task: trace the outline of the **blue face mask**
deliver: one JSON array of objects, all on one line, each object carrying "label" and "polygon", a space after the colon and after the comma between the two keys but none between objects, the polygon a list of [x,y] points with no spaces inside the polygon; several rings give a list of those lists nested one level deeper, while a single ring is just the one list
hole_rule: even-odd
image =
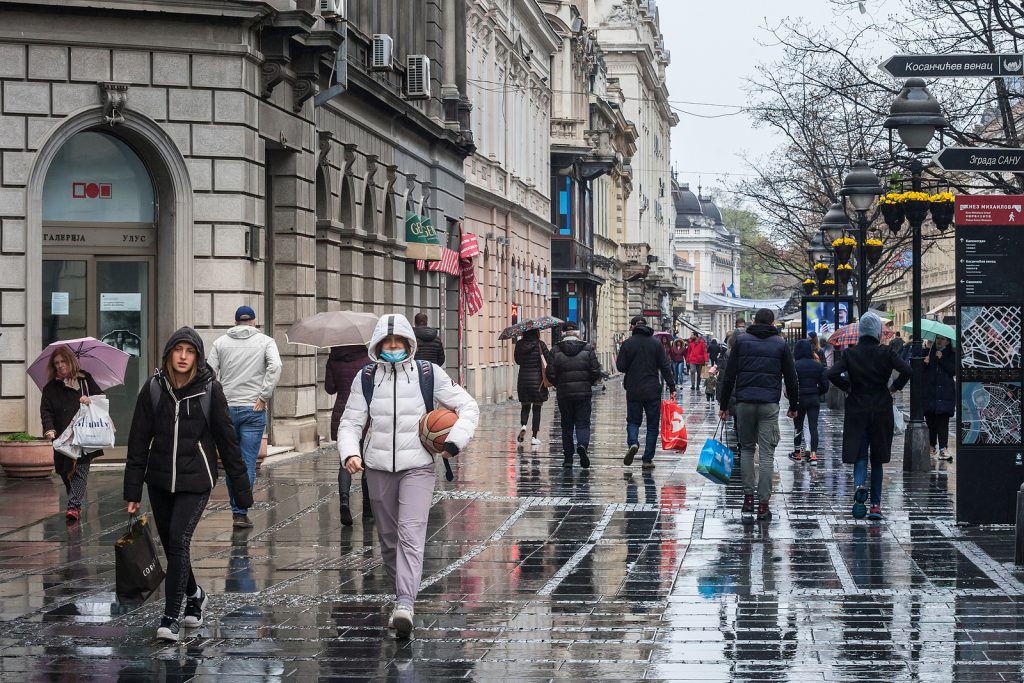
[{"label": "blue face mask", "polygon": [[408,357],[408,352],[404,349],[400,351],[384,351],[380,354],[380,358],[386,362],[391,363],[399,363],[405,361]]}]

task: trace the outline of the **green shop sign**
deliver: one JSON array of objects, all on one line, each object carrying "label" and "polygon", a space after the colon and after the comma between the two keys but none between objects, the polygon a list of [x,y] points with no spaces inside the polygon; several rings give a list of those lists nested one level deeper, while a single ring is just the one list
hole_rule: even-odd
[{"label": "green shop sign", "polygon": [[442,249],[435,229],[430,218],[418,215],[407,210],[405,218],[405,227],[407,248],[406,258],[412,260],[439,261],[442,257]]}]

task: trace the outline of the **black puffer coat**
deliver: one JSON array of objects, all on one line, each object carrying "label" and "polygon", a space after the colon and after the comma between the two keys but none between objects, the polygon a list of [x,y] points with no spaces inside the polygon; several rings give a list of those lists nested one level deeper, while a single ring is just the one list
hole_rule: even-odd
[{"label": "black puffer coat", "polygon": [[592,396],[592,385],[601,377],[601,366],[592,346],[576,337],[567,335],[551,350],[551,360],[547,367],[547,377],[556,388],[558,400],[589,400]]},{"label": "black puffer coat", "polygon": [[910,378],[912,368],[889,346],[882,345],[872,337],[861,337],[858,344],[847,348],[827,373],[830,381],[846,393],[843,433],[843,463],[855,464],[866,439],[870,449],[871,464],[884,464],[890,461],[894,427],[893,402],[888,381],[894,369],[900,374],[890,388],[900,390]]},{"label": "black puffer coat", "polygon": [[520,367],[517,383],[517,392],[520,403],[542,403],[547,401],[549,396],[548,388],[542,388],[542,353],[546,361],[549,356],[549,351],[545,344],[539,339],[539,333],[535,336],[529,333],[515,344],[514,360]]},{"label": "black puffer coat", "polygon": [[[239,507],[248,508],[252,505],[251,486],[222,388],[205,362],[202,340],[193,329],[184,326],[172,335],[164,349],[162,368],[169,353],[178,342],[187,342],[197,349],[197,373],[190,383],[179,389],[172,389],[163,369],[148,380],[139,393],[129,436],[123,492],[125,501],[141,501],[143,483],[171,493],[180,492],[204,493],[213,489],[218,474],[217,455],[231,481]],[[207,391],[211,392],[209,424],[204,414],[202,397]],[[160,388],[160,397],[154,412],[150,385],[155,382]]]},{"label": "black puffer coat", "polygon": [[799,391],[798,380],[791,352],[776,328],[768,324],[752,324],[746,332],[738,335],[728,358],[720,401],[723,410],[728,404],[728,399],[734,395],[737,402],[761,403],[780,403],[784,383],[791,410],[796,408]]},{"label": "black puffer coat", "polygon": [[941,350],[942,358],[937,357],[938,348],[933,344],[927,354],[928,362],[923,365],[924,407],[924,412],[938,415],[951,416],[955,414],[956,402],[956,384],[955,376],[957,364],[954,350],[950,344]]},{"label": "black puffer coat", "polygon": [[801,408],[818,405],[822,397],[828,390],[830,385],[827,375],[827,369],[814,357],[813,349],[809,340],[803,339],[796,343],[793,353],[799,384],[799,404]]},{"label": "black puffer coat", "polygon": [[[80,398],[84,395],[102,395],[103,392],[89,373],[82,371],[79,376],[80,390],[76,391],[68,387],[62,380],[56,379],[52,380],[45,385],[42,391],[40,407],[40,416],[44,433],[51,430],[59,437],[71,423],[81,407]],[[88,460],[102,456],[104,452],[100,451],[91,452],[83,456]]]},{"label": "black puffer coat", "polygon": [[623,385],[629,401],[649,402],[659,399],[661,394],[659,374],[672,392],[676,389],[674,373],[668,357],[661,343],[653,337],[653,329],[646,325],[640,324],[633,328],[632,336],[623,343],[616,358],[616,368],[625,374]]},{"label": "black puffer coat", "polygon": [[445,353],[444,346],[439,337],[438,331],[433,328],[426,326],[415,326],[413,331],[417,341],[417,348],[415,356],[415,360],[424,360],[443,367],[445,364]]},{"label": "black puffer coat", "polygon": [[347,403],[354,379],[359,373],[370,361],[366,347],[361,345],[351,345],[347,346],[332,347],[325,371],[325,392],[330,395],[336,395],[331,421],[331,439],[337,439],[340,421]]}]

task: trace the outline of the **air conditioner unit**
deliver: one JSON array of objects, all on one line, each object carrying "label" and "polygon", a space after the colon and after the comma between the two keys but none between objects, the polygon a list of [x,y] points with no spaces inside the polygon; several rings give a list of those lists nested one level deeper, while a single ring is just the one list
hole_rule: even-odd
[{"label": "air conditioner unit", "polygon": [[347,19],[347,0],[318,0],[319,13],[324,19],[331,20],[343,20]]},{"label": "air conditioner unit", "polygon": [[393,70],[393,40],[389,34],[374,34],[372,41],[371,70]]},{"label": "air conditioner unit", "polygon": [[406,95],[410,98],[429,98],[431,94],[430,71],[430,59],[425,55],[408,55],[406,59]]}]

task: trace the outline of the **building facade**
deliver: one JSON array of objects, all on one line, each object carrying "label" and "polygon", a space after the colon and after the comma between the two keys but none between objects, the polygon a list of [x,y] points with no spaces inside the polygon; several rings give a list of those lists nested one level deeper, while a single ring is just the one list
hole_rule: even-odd
[{"label": "building facade", "polygon": [[[2,3],[3,23],[19,30],[0,39],[0,224],[0,253],[4,275],[0,287],[0,431],[37,431],[39,390],[26,381],[26,365],[51,341],[91,335],[117,345],[131,355],[126,385],[110,392],[114,422],[127,426],[139,386],[159,363],[163,340],[180,325],[195,325],[208,343],[233,324],[233,309],[244,303],[257,310],[261,327],[277,339],[285,367],[271,406],[271,443],[310,449],[325,433],[328,400],[318,386],[326,355],[285,341],[284,332],[293,321],[320,310],[425,311],[443,328],[451,327],[458,294],[436,273],[420,273],[405,255],[404,219],[408,213],[430,218],[445,239],[464,217],[463,161],[473,150],[465,89],[465,33],[447,30],[465,20],[465,5],[456,1],[351,0],[324,14],[313,0],[191,3],[143,2],[98,5],[73,0],[59,6],[27,1]],[[381,56],[374,35],[388,35],[391,49]]]}]

